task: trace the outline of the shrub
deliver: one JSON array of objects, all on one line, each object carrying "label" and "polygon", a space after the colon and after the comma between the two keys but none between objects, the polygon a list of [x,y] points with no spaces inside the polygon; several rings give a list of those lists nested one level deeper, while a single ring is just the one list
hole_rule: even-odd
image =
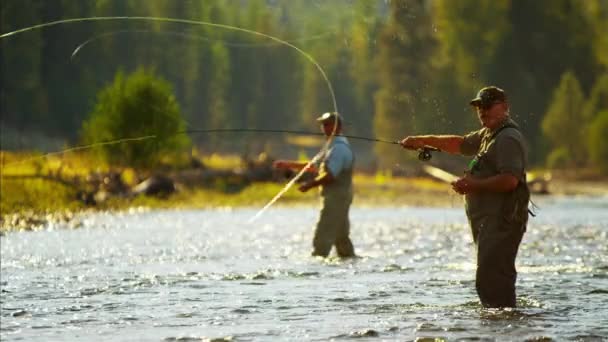
[{"label": "shrub", "polygon": [[[83,123],[82,130],[82,136],[85,143],[90,144],[97,144],[94,148],[106,162],[115,165],[143,167],[151,167],[157,165],[163,154],[175,153],[189,145],[189,139],[185,134],[175,134],[184,130],[185,123],[181,116],[178,103],[175,98],[170,84],[144,69],[140,69],[127,77],[121,72],[117,73],[112,84],[103,89],[99,92],[97,102],[88,120]],[[149,137],[140,140],[106,144],[100,143],[140,137]]]}]

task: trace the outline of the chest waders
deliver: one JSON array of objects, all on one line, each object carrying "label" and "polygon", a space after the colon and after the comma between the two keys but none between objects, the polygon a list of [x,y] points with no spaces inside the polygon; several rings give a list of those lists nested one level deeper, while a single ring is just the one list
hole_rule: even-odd
[{"label": "chest waders", "polygon": [[[349,209],[353,198],[352,181],[352,177],[354,166],[354,155],[350,167],[342,169],[340,173],[335,177],[333,182],[322,187],[321,192],[321,198],[322,206],[316,226],[313,241],[313,255],[327,257],[330,252],[333,245],[339,257],[355,257],[354,248],[349,236],[350,232]],[[349,145],[341,141],[336,141],[335,144]],[[325,169],[325,162],[321,165],[321,169]]]}]

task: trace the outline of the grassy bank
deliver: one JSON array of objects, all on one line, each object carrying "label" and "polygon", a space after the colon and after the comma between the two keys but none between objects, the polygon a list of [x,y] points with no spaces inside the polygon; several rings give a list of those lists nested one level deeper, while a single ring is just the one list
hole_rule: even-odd
[{"label": "grassy bank", "polygon": [[[250,184],[240,191],[228,193],[219,190],[206,188],[184,188],[168,197],[140,196],[128,198],[111,198],[93,207],[85,205],[82,201],[78,200],[76,191],[69,186],[42,179],[3,179],[1,187],[2,197],[0,201],[2,219],[0,230],[17,229],[34,229],[48,221],[69,221],[75,213],[86,210],[125,210],[132,207],[165,208],[204,208],[250,206],[261,207],[267,203],[283,189],[286,183],[263,182]],[[395,179],[378,181],[375,177],[358,174],[355,178],[355,204],[361,206],[388,205],[460,205],[460,198],[449,194],[446,185],[426,179]],[[275,205],[279,206],[300,205],[316,205],[318,201],[318,192],[313,190],[306,193],[299,192],[296,184],[282,195]]]}]

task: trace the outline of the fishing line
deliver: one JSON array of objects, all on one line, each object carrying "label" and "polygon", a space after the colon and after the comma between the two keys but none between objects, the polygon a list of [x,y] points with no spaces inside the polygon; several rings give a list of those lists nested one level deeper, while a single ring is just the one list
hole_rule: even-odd
[{"label": "fishing line", "polygon": [[40,156],[32,157],[21,160],[16,161],[2,164],[3,167],[14,165],[22,164],[56,155],[60,155],[69,152],[88,149],[95,147],[107,145],[111,145],[128,142],[132,142],[158,138],[158,135],[146,135],[148,136],[143,136],[131,138],[125,138],[95,143],[86,145],[82,145],[71,148],[66,149],[59,151],[46,153]]},{"label": "fishing line", "polygon": [[[208,26],[230,30],[243,32],[260,36],[267,38],[284,45],[291,47],[308,59],[318,70],[326,83],[332,99],[334,111],[338,113],[338,108],[333,88],[326,74],[322,68],[314,58],[296,46],[283,40],[267,34],[234,26],[207,22],[183,19],[160,17],[148,17],[136,16],[132,17],[126,16],[109,16],[107,17],[98,17],[76,18],[59,20],[31,26],[5,33],[0,35],[0,39],[4,39],[18,34],[34,30],[61,24],[94,21],[134,20],[135,21],[154,21],[180,23],[194,25]],[[333,131],[316,157],[324,154],[328,149],[333,140],[337,126],[337,120]],[[279,194],[283,193],[302,176],[303,172],[299,172],[285,187]],[[274,203],[280,196],[278,195],[268,203]],[[304,169],[308,168],[313,163],[314,157]],[[91,143],[90,147],[100,146]],[[254,218],[260,217],[259,213],[254,216]],[[266,205],[263,210],[270,206]],[[104,144],[109,144],[113,142],[108,142]],[[123,142],[120,139],[116,141]]]},{"label": "fishing line", "polygon": [[[310,135],[325,136],[325,133],[319,132],[301,131],[295,130],[265,129],[243,128],[228,128],[226,129],[197,129],[187,130],[176,133],[177,134],[205,133],[233,133],[248,132],[271,133],[284,133],[293,134]],[[392,144],[399,144],[399,141],[391,141],[382,139],[359,136],[339,134],[342,136],[351,139]]]},{"label": "fishing line", "polygon": [[273,36],[260,32],[239,27],[229,25],[184,19],[161,17],[127,16],[108,16],[106,17],[92,17],[64,19],[45,23],[31,26],[1,34],[0,39],[4,39],[19,34],[38,29],[54,26],[61,24],[95,21],[118,21],[123,20],[146,21],[154,21],[178,23],[204,26],[208,26],[247,33],[264,37],[272,40],[278,43],[291,47],[308,59],[317,69],[321,74],[325,81],[331,94],[334,109],[337,113],[338,109],[333,88],[326,74],[322,68],[313,57],[293,44]]},{"label": "fishing line", "polygon": [[[214,39],[192,33],[188,33],[176,31],[165,31],[143,30],[118,30],[100,34],[92,37],[77,46],[71,55],[70,59],[72,59],[87,45],[97,40],[110,36],[122,34],[142,33],[147,34],[155,34],[168,35],[208,42],[221,42],[225,45],[232,47],[248,48],[268,47],[282,45],[278,43],[239,43],[229,42],[219,39]],[[327,36],[337,34],[337,30],[307,37],[290,40],[284,40],[290,43],[303,42],[321,39]]]}]

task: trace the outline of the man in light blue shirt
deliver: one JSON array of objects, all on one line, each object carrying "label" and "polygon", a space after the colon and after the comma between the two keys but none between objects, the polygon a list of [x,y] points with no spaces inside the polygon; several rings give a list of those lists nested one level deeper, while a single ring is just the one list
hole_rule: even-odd
[{"label": "man in light blue shirt", "polygon": [[[313,239],[313,256],[327,257],[331,251],[332,245],[336,247],[337,254],[341,257],[355,257],[353,246],[349,236],[350,232],[349,211],[353,196],[352,180],[354,165],[354,154],[346,137],[342,136],[343,118],[337,113],[328,113],[316,118],[327,138],[332,140],[321,160],[318,176],[300,186],[299,191],[306,192],[312,188],[321,186],[321,202],[322,206]],[[302,170],[309,162],[279,160],[274,163],[275,168]],[[308,171],[317,172],[316,167],[309,167]]]}]

